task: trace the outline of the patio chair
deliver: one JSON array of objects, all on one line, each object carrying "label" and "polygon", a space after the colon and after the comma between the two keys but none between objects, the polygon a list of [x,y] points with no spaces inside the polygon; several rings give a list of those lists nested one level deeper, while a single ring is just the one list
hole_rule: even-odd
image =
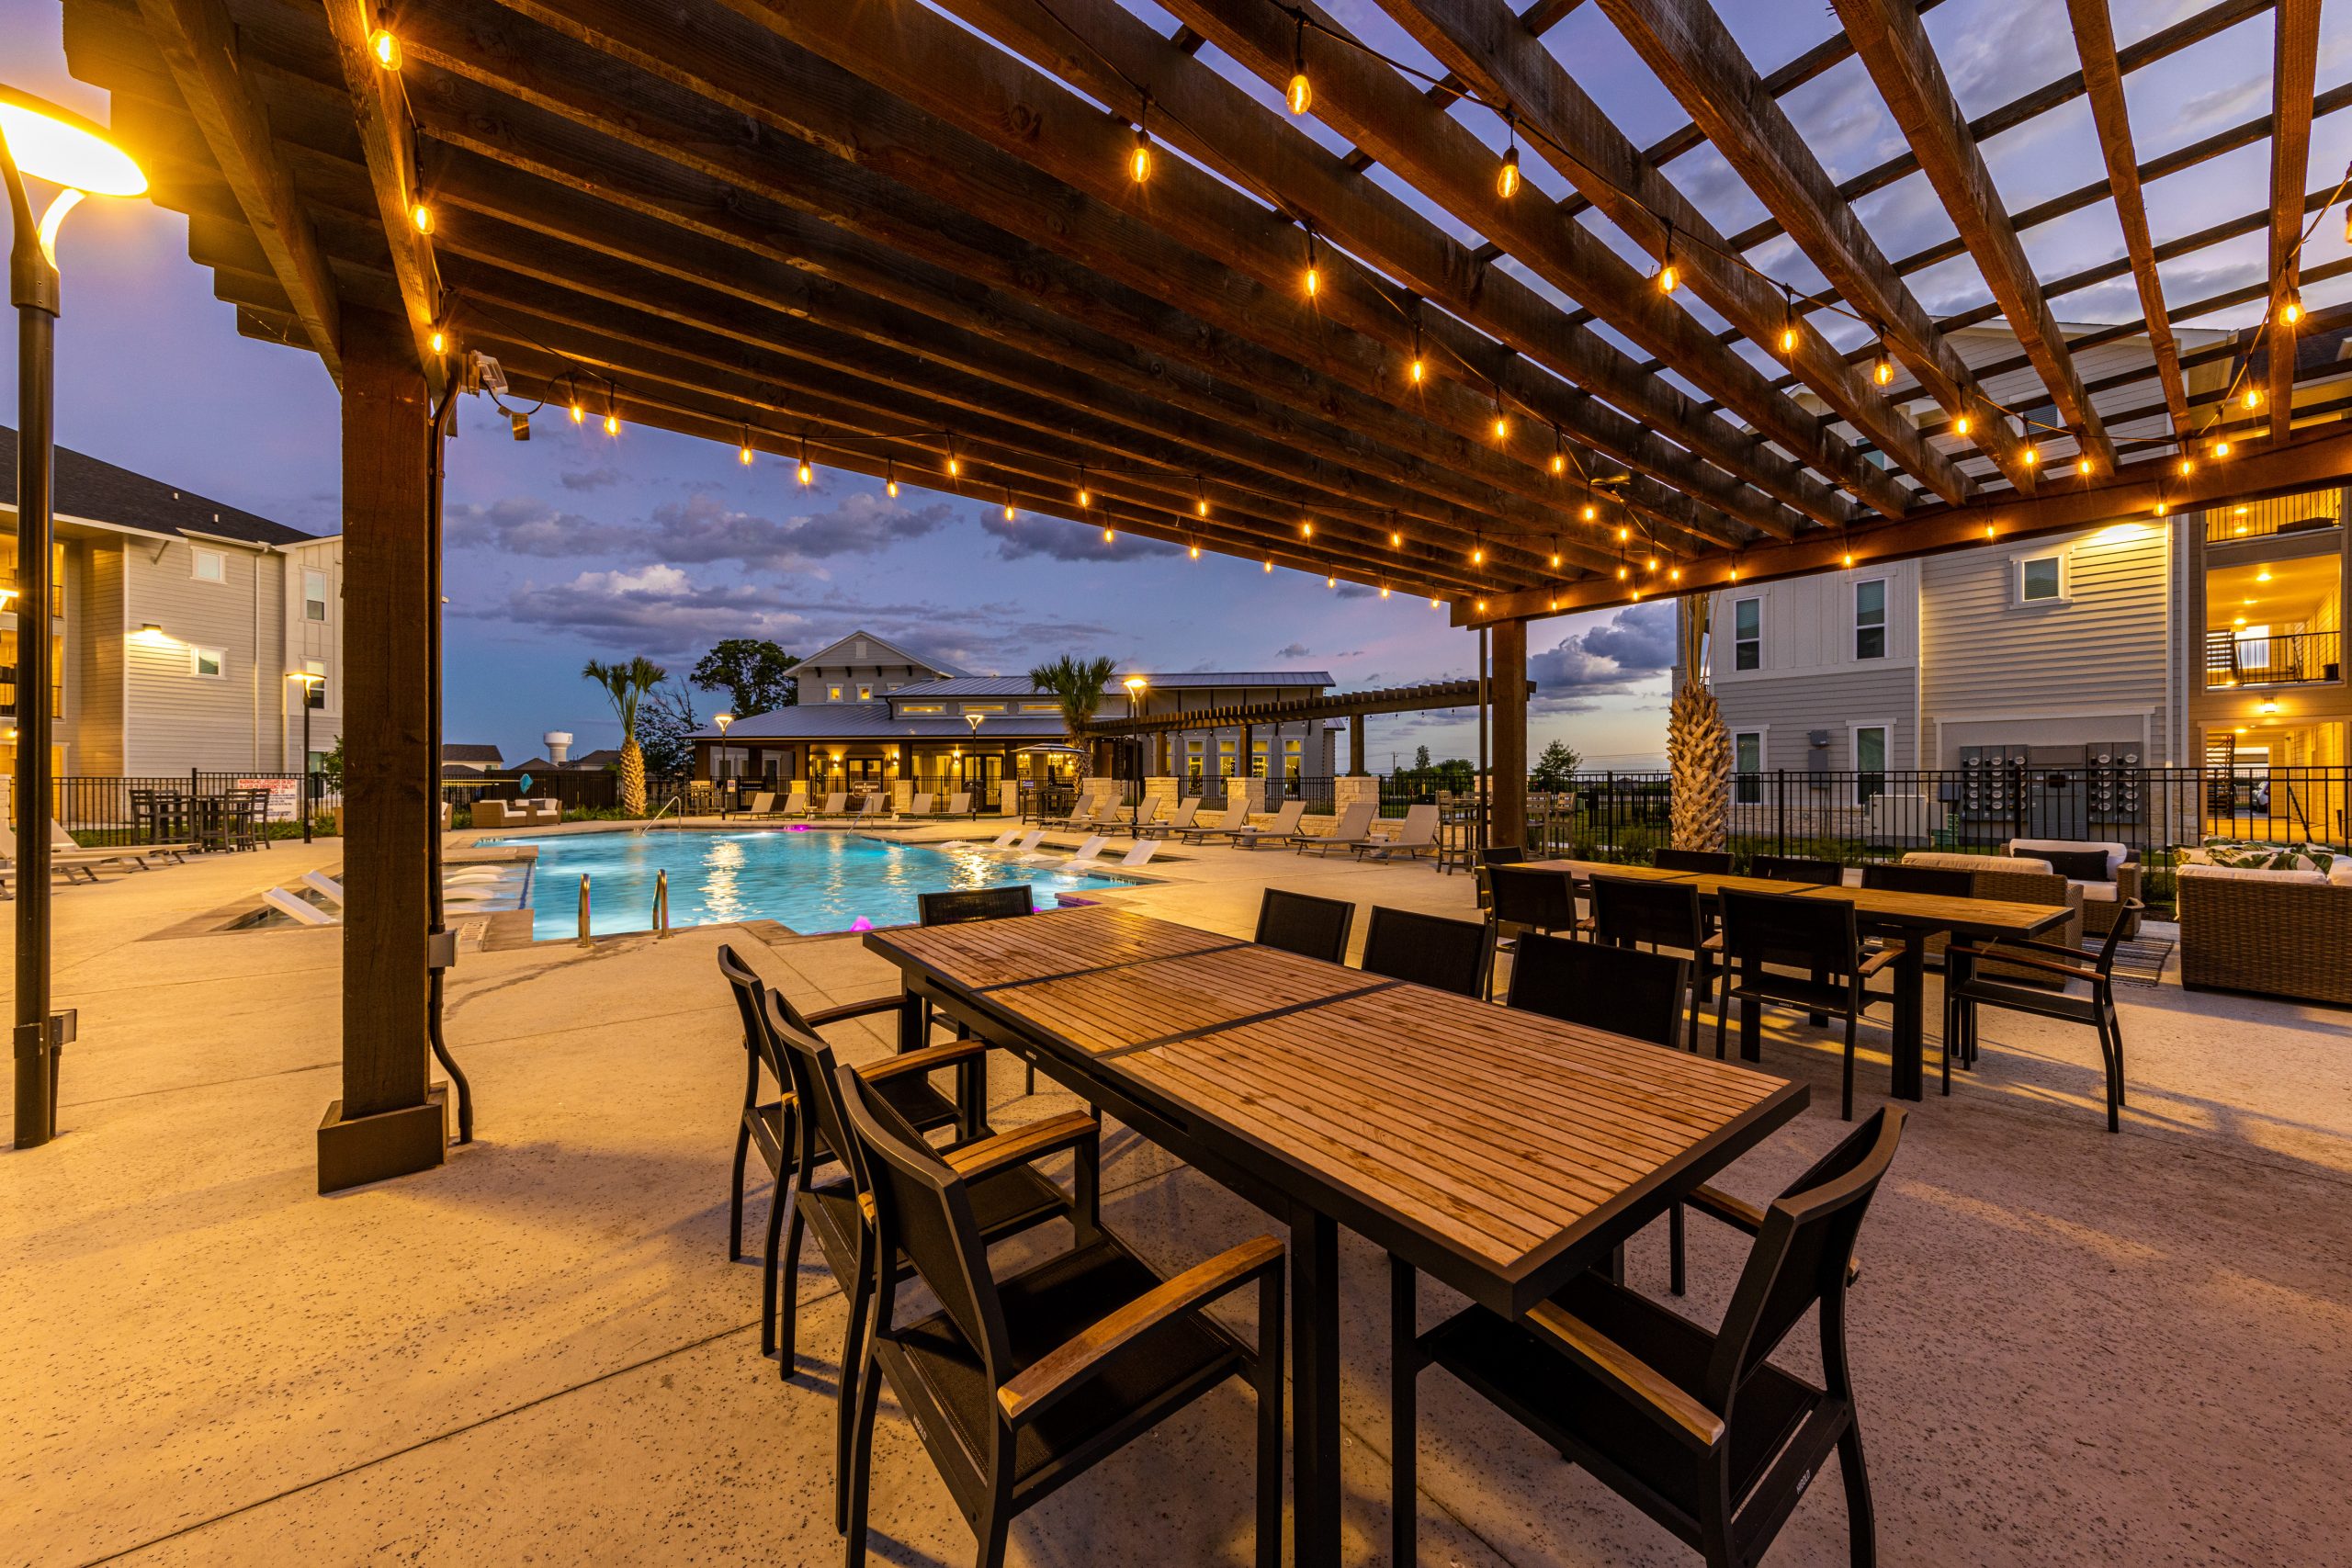
[{"label": "patio chair", "polygon": [[264,902],[300,925],[312,927],[334,926],[341,923],[339,917],[301,897],[296,893],[282,887],[272,887],[263,891],[261,896]]},{"label": "patio chair", "polygon": [[1286,799],[1273,819],[1260,828],[1249,828],[1246,822],[1241,828],[1220,828],[1233,849],[1254,849],[1261,844],[1284,844],[1298,832],[1298,820],[1307,814],[1307,804],[1301,799]]},{"label": "patio chair", "polygon": [[[876,1291],[892,1297],[908,1269],[905,1255],[877,1258],[868,1208],[873,1191],[842,1100],[841,1073],[848,1070],[869,1089],[888,1098],[890,1085],[967,1063],[982,1064],[990,1046],[976,1038],[943,1043],[844,1069],[825,1042],[777,1017],[770,1019],[800,1114],[785,1198],[786,1223],[780,1269],[784,1292],[775,1334],[780,1368],[786,1382],[796,1371],[798,1258],[802,1235],[811,1234],[850,1306],[836,1389],[836,1529],[846,1529],[851,1420],[865,1325]],[[1100,1126],[1094,1115],[1074,1111],[1014,1133],[1033,1152],[1026,1159],[1010,1160],[968,1186],[976,1230],[983,1246],[1066,1218],[1081,1246],[1099,1231]],[[1071,1195],[1035,1168],[1035,1160],[1066,1152],[1076,1156]],[[943,1154],[1005,1141],[994,1134],[941,1145]]]},{"label": "patio chair", "polygon": [[[48,859],[53,874],[71,883],[78,876],[93,884],[97,883],[96,868],[110,865],[145,870],[154,869],[143,860],[141,846],[120,850],[84,849],[66,837],[67,847],[52,847]],[[17,848],[13,829],[0,821],[0,859],[13,868],[18,860]]]},{"label": "patio chair", "polygon": [[939,815],[951,818],[975,816],[972,804],[973,796],[970,792],[956,792],[949,795],[944,809]]},{"label": "patio chair", "polygon": [[1376,840],[1357,846],[1358,858],[1369,861],[1385,861],[1415,858],[1424,853],[1434,857],[1439,853],[1438,833],[1440,825],[1439,807],[1433,805],[1410,806],[1397,831],[1385,840]]},{"label": "patio chair", "polygon": [[[1964,1065],[1973,1066],[1977,1057],[1978,1008],[1990,1007],[2093,1027],[2106,1076],[2107,1117],[2109,1133],[2120,1133],[2120,1112],[2127,1099],[2119,1014],[2114,1001],[2113,965],[2118,944],[2143,911],[2139,906],[2121,908],[2105,934],[2096,957],[2054,943],[2007,937],[1985,946],[1955,942],[1947,948],[1941,1092],[1949,1096],[1951,1061],[1956,1047]],[[2023,966],[2055,976],[2063,986],[2075,980],[2088,984],[2088,997],[2026,986],[1981,973],[1976,961],[1994,956],[2006,965]]]},{"label": "patio chair", "polygon": [[857,809],[853,815],[854,820],[877,820],[890,814],[890,796],[887,791],[875,791],[867,794],[861,801]]},{"label": "patio chair", "polygon": [[1496,954],[1515,950],[1517,937],[1523,932],[1575,932],[1578,928],[1576,892],[1568,872],[1505,863],[1485,867],[1491,896],[1487,923],[1490,947]]},{"label": "patio chair", "polygon": [[[104,852],[167,857],[175,863],[185,863],[187,855],[198,852],[201,846],[192,841],[141,841],[111,852],[85,849],[59,821],[52,818],[49,825],[52,852],[64,852],[80,855],[87,855]],[[146,869],[146,861],[140,862]]]},{"label": "patio chair", "polygon": [[1707,874],[1728,875],[1734,871],[1734,859],[1730,853],[1720,852],[1661,849],[1655,852],[1654,863],[1657,869]]},{"label": "patio chair", "polygon": [[1321,855],[1327,855],[1335,849],[1353,849],[1372,842],[1369,829],[1377,807],[1374,801],[1360,800],[1350,804],[1340,815],[1328,834],[1315,835],[1294,833],[1289,839],[1300,854],[1311,850]]},{"label": "patio chair", "polygon": [[786,818],[807,818],[810,813],[808,794],[805,790],[795,788],[788,792],[784,807],[775,815]]},{"label": "patio chair", "polygon": [[[892,1259],[900,1249],[941,1304],[937,1312],[900,1323],[892,1292],[876,1290],[856,1388],[845,1562],[865,1563],[867,1505],[880,1386],[886,1381],[978,1537],[979,1568],[1001,1568],[1012,1517],[1232,1376],[1250,1382],[1258,1401],[1255,1557],[1261,1568],[1282,1563],[1283,1245],[1259,1235],[1167,1280],[1109,1231],[999,1282],[990,1277],[971,1182],[1035,1156],[1035,1141],[1020,1131],[944,1157],[887,1123],[864,1081],[844,1071],[837,1077],[876,1208],[875,1257]],[[1204,1309],[1252,1285],[1258,1298],[1256,1345],[1246,1344]]]},{"label": "patio chair", "polygon": [[1036,851],[1044,837],[1044,829],[1033,829],[1020,833],[1013,842],[1003,846],[1001,852],[990,846],[990,852],[1001,853],[1004,857],[1017,860],[1025,858]]},{"label": "patio chair", "polygon": [[1594,874],[1588,883],[1592,905],[1591,933],[1595,942],[1619,947],[1668,948],[1690,954],[1688,1046],[1694,1055],[1699,1051],[1701,1003],[1712,998],[1714,950],[1696,885]]},{"label": "patio chair", "polygon": [[[1851,1122],[1857,1028],[1871,1003],[1893,1001],[1892,995],[1867,991],[1867,982],[1898,957],[1899,945],[1868,952],[1859,939],[1854,904],[1845,899],[1724,890],[1719,900],[1726,981],[1717,998],[1716,1043],[1719,1060],[1724,1055],[1729,1005],[1740,1003],[1744,1030],[1751,1014],[1766,1003],[1803,1009],[1811,1018],[1838,1018],[1845,1024],[1840,1117]],[[1768,966],[1794,967],[1806,975],[1781,974]]]},{"label": "patio chair", "polygon": [[1813,858],[1758,855],[1750,860],[1750,874],[1762,879],[1817,886],[1838,886],[1842,882],[1843,867],[1838,862]]},{"label": "patio chair", "polygon": [[1153,839],[1164,839],[1189,832],[1193,828],[1193,820],[1202,806],[1202,799],[1196,796],[1180,800],[1173,817],[1164,821],[1159,821],[1144,824],[1141,836]]},{"label": "patio chair", "polygon": [[847,815],[847,792],[836,791],[826,795],[821,807],[811,814],[813,818],[840,818]]},{"label": "patio chair", "polygon": [[1044,826],[1052,829],[1091,829],[1103,824],[1119,808],[1115,795],[1101,793],[1090,806],[1076,802],[1070,813],[1061,818],[1044,820]]},{"label": "patio chair", "polygon": [[772,814],[775,803],[775,793],[770,791],[753,793],[750,798],[743,814],[755,817],[763,817]]},{"label": "patio chair", "polygon": [[1488,993],[1491,951],[1484,924],[1374,905],[1371,909],[1360,967],[1366,972],[1481,999]]},{"label": "patio chair", "polygon": [[1355,908],[1351,900],[1318,897],[1270,888],[1264,891],[1254,939],[1257,942],[1334,964],[1342,964]]},{"label": "patio chair", "polygon": [[[1418,1372],[1438,1364],[1702,1555],[1711,1568],[1758,1563],[1833,1450],[1840,1459],[1852,1564],[1875,1562],[1874,1520],[1849,1375],[1845,1329],[1857,1235],[1902,1138],[1904,1111],[1883,1107],[1763,1209],[1700,1188],[1692,1204],[1755,1239],[1719,1328],[1710,1331],[1596,1270],[1587,1270],[1516,1322],[1474,1304],[1400,1348],[1393,1407],[1396,1532],[1407,1562],[1415,1530],[1413,1477]],[[1818,1320],[1822,1382],[1817,1385],[1772,1363],[1770,1356],[1809,1313]]]},{"label": "patio chair", "polygon": [[910,796],[909,809],[905,815],[915,817],[927,817],[933,815],[933,792],[915,792]]},{"label": "patio chair", "polygon": [[[1026,882],[992,886],[918,894],[919,925],[932,927],[1030,915],[1034,912],[1034,890]],[[1036,1075],[1034,1064],[1028,1064],[1025,1072],[1025,1093],[1035,1094]],[[927,1040],[933,1018],[928,1001],[924,1005],[924,1036]],[[969,1029],[959,1023],[956,1028],[958,1039],[967,1036]]]},{"label": "patio chair", "polygon": [[[775,1184],[763,1258],[763,1355],[775,1350],[780,1241],[787,1201],[787,1185],[801,1142],[798,1110],[768,1004],[770,989],[729,944],[719,946],[717,961],[739,1010],[746,1055],[746,1077],[732,1165],[729,1261],[741,1260],[746,1167],[749,1151],[756,1147]],[[959,1111],[918,1075],[890,1080],[894,1087],[887,1090],[898,1112],[920,1132],[956,1122]],[[780,1010],[804,1032],[899,1007],[901,999],[895,995],[803,1015],[786,1006]],[[789,1379],[793,1363],[786,1357],[781,1374]]]},{"label": "patio chair", "polygon": [[1149,838],[1145,838],[1133,844],[1117,863],[1121,868],[1131,869],[1148,865],[1160,846],[1160,840]]},{"label": "patio chair", "polygon": [[1080,866],[1091,863],[1108,841],[1108,835],[1094,832],[1085,838],[1075,853],[1066,857],[1042,852],[1027,853],[1021,856],[1017,863],[1048,865],[1062,868]]}]

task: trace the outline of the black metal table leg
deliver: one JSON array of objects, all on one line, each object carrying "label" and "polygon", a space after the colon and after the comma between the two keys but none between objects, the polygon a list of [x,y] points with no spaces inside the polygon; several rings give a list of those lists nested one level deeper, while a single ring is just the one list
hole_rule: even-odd
[{"label": "black metal table leg", "polygon": [[1293,1475],[1295,1559],[1295,1568],[1338,1568],[1340,1535],[1340,1433],[1338,1366],[1339,1316],[1336,1224],[1331,1217],[1301,1205],[1294,1211],[1290,1231]]},{"label": "black metal table leg", "polygon": [[1895,1098],[1914,1101],[1922,1099],[1924,1077],[1924,1027],[1925,931],[1905,931],[1894,967],[1895,985],[1891,1094]]},{"label": "black metal table leg", "polygon": [[1416,1271],[1409,1263],[1393,1254],[1389,1256],[1391,1296],[1392,1366],[1392,1562],[1398,1568],[1408,1568],[1417,1561],[1417,1390],[1420,1361],[1418,1347]]}]

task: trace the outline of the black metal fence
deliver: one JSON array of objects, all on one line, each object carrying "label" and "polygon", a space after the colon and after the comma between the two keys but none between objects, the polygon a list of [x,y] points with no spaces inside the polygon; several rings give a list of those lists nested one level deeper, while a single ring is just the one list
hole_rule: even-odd
[{"label": "black metal fence", "polygon": [[[153,839],[159,823],[181,820],[187,813],[171,808],[174,802],[224,796],[239,791],[263,792],[266,801],[266,822],[285,824],[285,830],[299,830],[303,776],[299,773],[196,771],[166,775],[61,775],[52,781],[52,817],[85,846],[104,847]],[[310,797],[314,817],[341,805],[341,790],[314,774]],[[21,813],[11,810],[11,827],[22,831]],[[164,809],[141,809],[141,801],[163,804]]]}]

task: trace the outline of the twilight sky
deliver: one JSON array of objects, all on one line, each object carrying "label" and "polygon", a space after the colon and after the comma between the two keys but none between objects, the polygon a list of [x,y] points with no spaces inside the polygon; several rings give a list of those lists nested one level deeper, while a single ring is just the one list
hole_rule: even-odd
[{"label": "twilight sky", "polygon": [[[873,481],[832,472],[805,491],[778,457],[741,468],[732,449],[632,427],[616,439],[544,415],[521,445],[485,400],[466,400],[447,487],[447,739],[499,743],[512,760],[537,754],[543,730],[572,729],[583,750],[616,739],[610,713],[577,672],[585,659],[647,653],[679,674],[717,637],[764,635],[802,654],[859,626],[978,672],[1015,672],[1063,652],[1110,654],[1125,668],[1329,669],[1345,689],[1470,674],[1476,642],[1424,601],[1326,588],[1318,579],[1123,536],[1111,547],[1079,525],[1029,515],[1008,526],[992,505],[903,484],[895,503]],[[334,389],[314,355],[245,340],[186,253],[185,220],[141,203],[93,201],[65,226],[57,422],[62,443],[300,527],[334,528],[339,488]],[[1672,612],[1661,605],[1536,622],[1529,641],[1538,696],[1530,740],[1566,739],[1596,766],[1654,766],[1661,756]],[[2125,80],[2143,161],[2267,110],[2272,28],[2267,13]],[[1972,116],[2076,68],[2064,7],[2046,0],[1950,0],[1926,18],[1959,97]],[[1636,143],[1654,140],[1687,118],[1592,6],[1583,6],[1546,41]],[[1851,60],[1782,101],[1835,177],[1849,177],[1900,149],[1900,133]],[[1985,149],[2012,210],[2101,175],[2087,104],[2080,100]],[[2161,239],[2251,210],[2267,189],[2267,141],[2147,187],[2153,226]],[[0,0],[0,80],[105,119],[106,97],[66,75],[55,0]],[[1738,0],[1718,6],[1760,71],[1770,71],[1836,26],[1821,0]],[[1952,232],[1924,179],[1915,175],[1864,200],[1860,214],[1888,254],[1901,255]],[[2112,207],[2104,203],[2024,235],[2044,277],[2123,254]],[[2252,235],[2163,267],[2169,299],[2201,298],[2261,276],[2261,238]],[[1473,754],[1476,729],[1468,711],[1370,720],[1374,766],[1425,743],[1439,756]],[[1763,212],[1710,149],[1668,166],[1687,195],[1728,231]],[[1937,315],[1979,302],[1984,286],[1964,259],[1913,276],[1912,288]],[[1435,68],[1369,0],[1339,0],[1329,8],[1376,48]],[[2055,301],[2064,321],[2135,320],[2139,305],[2128,278]],[[2200,8],[2206,0],[2112,0],[2120,46]],[[2352,52],[2352,24],[2334,6],[2323,16],[2320,88],[2343,81]],[[2316,122],[2311,169],[2324,178],[2352,152],[2352,115]],[[1819,281],[1800,254],[1776,241],[1750,259],[1801,287]],[[2340,224],[2322,223],[2305,265],[2345,254]],[[15,422],[14,354],[0,355],[0,419]],[[1555,197],[1566,184],[1531,154],[1529,181]],[[2305,290],[2312,307],[2352,297],[2352,279]],[[1466,106],[1455,111],[1500,148],[1500,123]],[[1459,235],[1462,229],[1378,170],[1382,181]],[[1209,50],[1202,56],[1274,103],[1274,95]],[[2254,307],[2195,324],[2248,325]],[[1174,25],[1146,0],[1127,1],[1168,31]]]}]

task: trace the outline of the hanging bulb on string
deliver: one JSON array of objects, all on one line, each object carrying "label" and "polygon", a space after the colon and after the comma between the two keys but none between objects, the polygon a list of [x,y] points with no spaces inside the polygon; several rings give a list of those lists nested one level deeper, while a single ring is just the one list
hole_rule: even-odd
[{"label": "hanging bulb on string", "polygon": [[1390,536],[1391,548],[1401,547],[1402,544],[1402,536],[1400,531],[1392,530]]},{"label": "hanging bulb on string", "polygon": [[379,10],[377,14],[377,26],[370,34],[368,43],[370,53],[381,69],[396,73],[401,68],[402,53],[398,39],[390,28],[385,12]]},{"label": "hanging bulb on string", "polygon": [[2079,457],[2075,466],[2078,476],[2086,477],[2091,474],[2093,468],[2092,461],[2088,456]]},{"label": "hanging bulb on string", "polygon": [[804,487],[811,486],[815,478],[813,468],[808,458],[807,440],[805,434],[800,440],[798,459],[796,476],[798,483]]},{"label": "hanging bulb on string", "polygon": [[2034,468],[2039,462],[2038,447],[2030,442],[2022,449],[2020,455],[2020,462],[2029,468]]},{"label": "hanging bulb on string", "polygon": [[447,353],[447,340],[446,331],[436,326],[431,332],[429,341],[431,352],[437,356]]},{"label": "hanging bulb on string", "polygon": [[2196,466],[2193,457],[2185,454],[2181,457],[2178,466],[2178,473],[2185,478],[2193,474]]},{"label": "hanging bulb on string", "polygon": [[894,459],[886,459],[886,494],[893,500],[899,496],[899,486],[895,477]]},{"label": "hanging bulb on string", "polygon": [[1300,525],[1300,532],[1302,538],[1309,539],[1313,537],[1314,529],[1311,520],[1302,520]]},{"label": "hanging bulb on string", "polygon": [[[1143,118],[1139,116],[1134,133],[1133,145],[1128,160],[1128,172],[1133,182],[1140,186],[1148,181],[1152,172],[1153,155],[1148,135]],[[1148,114],[1148,99],[1144,109]]]},{"label": "hanging bulb on string", "polygon": [[1310,224],[1305,227],[1306,242],[1306,266],[1304,276],[1305,293],[1311,301],[1319,295],[1319,269],[1317,257],[1315,232]]},{"label": "hanging bulb on string", "polygon": [[2258,407],[2262,400],[2262,393],[2258,389],[2249,384],[2245,389],[2241,399],[2243,407],[2249,412]]},{"label": "hanging bulb on string", "polygon": [[2213,454],[2216,458],[2226,458],[2231,453],[2231,444],[2226,438],[2216,441],[2213,449]]},{"label": "hanging bulb on string", "polygon": [[1679,276],[1674,255],[1672,225],[1668,221],[1664,228],[1665,240],[1660,265],[1656,275],[1656,280],[1661,293],[1670,296],[1679,286]]},{"label": "hanging bulb on string", "polygon": [[1107,544],[1114,543],[1115,538],[1114,530],[1111,527],[1105,526],[1102,531],[1102,541]]},{"label": "hanging bulb on string", "polygon": [[2299,296],[2290,289],[2281,299],[2277,312],[2278,318],[2284,326],[2292,327],[2300,321],[2301,315]]},{"label": "hanging bulb on string", "polygon": [[609,436],[616,437],[620,430],[620,423],[616,415],[608,412],[604,421],[605,433]]},{"label": "hanging bulb on string", "polygon": [[1312,91],[1304,62],[1304,36],[1306,22],[1303,13],[1297,22],[1294,55],[1294,74],[1288,85],[1285,96],[1289,111],[1294,117],[1307,113],[1312,102]]},{"label": "hanging bulb on string", "polygon": [[1201,547],[1196,544],[1193,544],[1189,549],[1190,559],[1198,560],[1201,555]]},{"label": "hanging bulb on string", "polygon": [[1516,196],[1521,183],[1519,152],[1517,147],[1515,115],[1506,114],[1510,133],[1510,144],[1498,169],[1496,185],[1498,196],[1507,200]]},{"label": "hanging bulb on string", "polygon": [[1495,440],[1501,442],[1507,438],[1509,427],[1508,421],[1498,389],[1495,395],[1494,405],[1493,433]]},{"label": "hanging bulb on string", "polygon": [[1390,588],[1384,583],[1379,590],[1379,597],[1384,600],[1387,599],[1390,595]]},{"label": "hanging bulb on string", "polygon": [[423,235],[430,235],[435,230],[435,214],[420,195],[412,201],[409,214],[410,220],[416,231]]},{"label": "hanging bulb on string", "polygon": [[1336,575],[1327,575],[1327,588],[1336,588]]},{"label": "hanging bulb on string", "polygon": [[1963,412],[1954,417],[1951,427],[1955,435],[1964,437],[1968,435],[1973,426],[1971,417]]},{"label": "hanging bulb on string", "polygon": [[1079,469],[1079,481],[1076,495],[1077,502],[1080,507],[1084,508],[1091,506],[1091,491],[1088,484],[1085,467],[1081,465]]},{"label": "hanging bulb on string", "polygon": [[1417,389],[1424,384],[1426,374],[1426,367],[1422,345],[1421,326],[1416,319],[1413,329],[1413,348],[1408,368],[1410,381]]},{"label": "hanging bulb on string", "polygon": [[1783,322],[1779,336],[1779,348],[1783,356],[1793,357],[1801,344],[1793,310],[1792,299],[1784,287],[1784,301]]},{"label": "hanging bulb on string", "polygon": [[1597,507],[1588,502],[1581,510],[1581,520],[1587,522],[1594,522],[1597,518]]},{"label": "hanging bulb on string", "polygon": [[752,465],[754,459],[753,450],[750,443],[747,425],[742,432],[739,446],[739,464],[748,467]]},{"label": "hanging bulb on string", "polygon": [[571,400],[569,409],[571,420],[576,426],[584,423],[585,411],[575,391]]},{"label": "hanging bulb on string", "polygon": [[1470,558],[1473,566],[1483,566],[1486,557],[1482,541],[1475,546]]},{"label": "hanging bulb on string", "polygon": [[1262,571],[1270,574],[1273,568],[1273,564],[1270,558],[1262,562]]},{"label": "hanging bulb on string", "polygon": [[951,479],[960,479],[960,460],[956,451],[954,437],[949,435],[946,442],[946,473]]},{"label": "hanging bulb on string", "polygon": [[1882,388],[1891,385],[1894,376],[1894,369],[1882,336],[1879,342],[1876,357],[1872,368],[1872,377],[1876,385]]}]

